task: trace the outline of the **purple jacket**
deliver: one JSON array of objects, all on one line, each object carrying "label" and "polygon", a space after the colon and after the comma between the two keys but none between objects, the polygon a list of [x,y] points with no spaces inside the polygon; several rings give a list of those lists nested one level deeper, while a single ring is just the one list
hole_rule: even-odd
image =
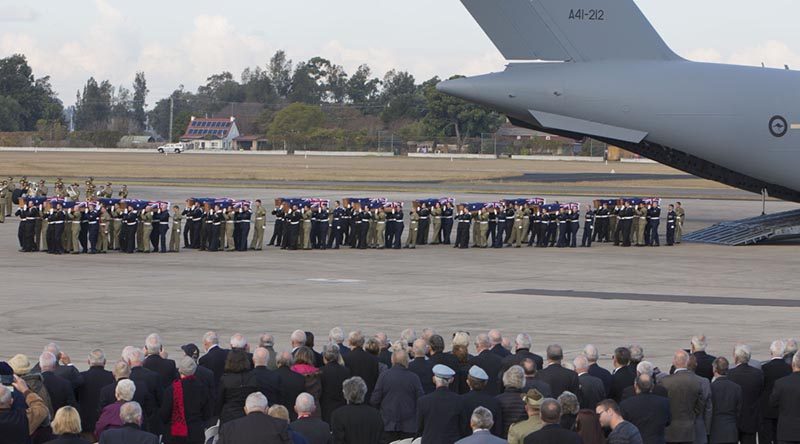
[{"label": "purple jacket", "polygon": [[94,433],[97,440],[99,440],[102,433],[106,430],[111,429],[120,428],[124,425],[120,417],[120,412],[121,406],[126,402],[122,401],[117,401],[104,407],[96,424]]}]

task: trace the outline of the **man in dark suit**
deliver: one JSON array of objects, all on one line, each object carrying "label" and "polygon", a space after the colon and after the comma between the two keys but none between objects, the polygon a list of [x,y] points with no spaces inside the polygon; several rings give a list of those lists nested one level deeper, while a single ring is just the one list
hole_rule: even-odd
[{"label": "man in dark suit", "polygon": [[701,384],[688,369],[689,355],[685,350],[678,350],[673,356],[673,364],[676,370],[672,375],[667,376],[662,380],[662,384],[667,390],[669,395],[671,422],[665,432],[666,443],[693,443],[695,438],[695,421],[702,412],[703,406]]},{"label": "man in dark suit", "polygon": [[575,358],[573,362],[574,367],[579,379],[580,387],[580,392],[576,394],[580,400],[580,405],[582,409],[587,409],[594,410],[595,406],[601,401],[606,398],[606,392],[602,380],[596,377],[592,376],[588,373],[589,363],[585,356],[582,355]]},{"label": "man in dark suit", "polygon": [[742,444],[755,444],[761,418],[760,407],[760,399],[764,389],[764,376],[762,371],[749,365],[751,354],[749,345],[737,344],[734,350],[734,359],[735,367],[728,371],[728,378],[742,388],[742,407],[738,423],[739,431],[739,439]]},{"label": "man in dark suit", "polygon": [[57,411],[61,407],[67,406],[78,407],[76,402],[72,385],[69,381],[55,374],[54,372],[56,365],[56,358],[52,353],[45,351],[40,356],[39,363],[43,380],[43,384],[49,395],[53,411]]},{"label": "man in dark suit", "polygon": [[359,377],[353,377],[344,381],[342,385],[343,394],[347,404],[334,411],[331,418],[331,426],[334,443],[373,444],[380,442],[384,427],[383,421],[378,410],[364,403],[367,388],[363,380]]},{"label": "man in dark suit", "polygon": [[691,354],[697,359],[697,368],[695,372],[699,376],[704,377],[711,381],[713,377],[712,363],[716,360],[714,356],[707,354],[706,350],[707,346],[707,340],[704,334],[692,337],[691,342]]},{"label": "man in dark suit", "polygon": [[159,374],[144,367],[143,368],[144,355],[142,349],[130,346],[124,349],[122,355],[123,359],[127,362],[130,367],[130,378],[137,386],[141,380],[149,392],[149,396],[154,400],[153,404],[156,410],[150,414],[145,407],[146,422],[145,430],[158,435],[163,434],[163,426],[158,411],[162,406],[164,394],[164,387]]},{"label": "man in dark suit", "polygon": [[158,436],[140,429],[139,424],[141,424],[143,415],[141,407],[136,401],[123,404],[120,410],[120,417],[124,423],[123,427],[104,431],[100,438],[99,444],[158,444],[160,441]]},{"label": "man in dark suit", "polygon": [[652,389],[654,382],[650,375],[643,374],[638,376],[635,382],[635,395],[624,400],[620,405],[623,417],[637,427],[640,432],[644,444],[665,444],[665,431],[671,422],[670,403],[666,397],[653,394]]},{"label": "man in dark suit", "polygon": [[166,359],[161,356],[163,349],[160,336],[154,333],[147,337],[145,343],[146,357],[142,366],[148,369],[159,374],[163,388],[166,389],[172,382],[178,378],[178,373],[175,362],[170,359]]},{"label": "man in dark suit", "polygon": [[282,352],[277,359],[278,368],[274,372],[279,376],[282,389],[282,399],[278,402],[289,410],[291,420],[295,420],[297,416],[293,409],[297,396],[305,391],[305,378],[301,375],[291,370],[293,359],[289,352]]},{"label": "man in dark suit", "polygon": [[367,385],[368,390],[367,395],[367,399],[369,399],[377,381],[379,373],[379,368],[378,361],[376,357],[368,353],[363,349],[365,338],[361,332],[357,331],[351,333],[348,337],[351,348],[351,350],[345,359],[345,364],[350,371],[352,376],[358,376],[362,378]]},{"label": "man in dark suit", "polygon": [[540,409],[541,418],[544,425],[541,429],[528,435],[524,440],[524,444],[578,444],[582,442],[578,434],[572,431],[564,429],[560,426],[561,408],[559,404],[556,400],[550,398],[542,401]]},{"label": "man in dark suit", "polygon": [[490,395],[494,396],[499,394],[499,390],[501,374],[500,373],[502,365],[502,358],[491,351],[491,344],[487,334],[480,334],[476,336],[475,343],[477,355],[473,356],[469,361],[470,366],[474,365],[483,369],[489,377],[485,392]]},{"label": "man in dark suit", "polygon": [[306,345],[312,352],[314,356],[314,363],[315,367],[320,368],[324,365],[323,360],[322,354],[314,350],[315,338],[313,333],[309,331],[306,331]]},{"label": "man in dark suit", "polygon": [[501,407],[497,399],[490,395],[486,394],[484,390],[489,379],[488,375],[484,370],[477,366],[472,366],[469,371],[467,382],[471,390],[467,393],[461,395],[462,411],[462,436],[466,436],[472,433],[470,422],[472,414],[477,407],[483,407],[487,409],[491,412],[493,419],[492,434],[499,437],[503,432],[503,424],[502,420]]},{"label": "man in dark suit", "polygon": [[428,348],[427,341],[424,339],[420,338],[414,341],[412,350],[414,357],[409,363],[408,369],[418,376],[422,385],[423,391],[426,394],[432,393],[435,388],[433,381],[433,362],[426,357]]},{"label": "man in dark suit", "polygon": [[612,361],[614,368],[612,375],[611,390],[610,388],[609,397],[620,403],[622,399],[625,389],[633,385],[636,375],[636,370],[629,365],[630,361],[630,350],[625,347],[619,347],[615,349]]},{"label": "man in dark suit", "polygon": [[219,339],[216,333],[212,331],[205,333],[203,340],[203,346],[206,352],[198,361],[200,365],[209,369],[214,373],[215,382],[215,386],[218,386],[223,373],[224,373],[225,364],[227,357],[228,351],[219,347]]},{"label": "man in dark suit", "polygon": [[742,391],[740,386],[729,380],[727,376],[729,364],[727,359],[723,357],[717,357],[712,365],[714,376],[711,386],[711,401],[713,412],[710,427],[710,442],[715,444],[721,443],[737,444],[739,440],[738,421],[742,405]]},{"label": "man in dark suit", "polygon": [[106,360],[103,351],[99,349],[95,349],[88,355],[88,365],[91,367],[86,371],[81,373],[84,383],[77,389],[76,400],[78,402],[82,428],[82,432],[89,433],[94,432],[94,426],[98,419],[100,410],[98,408],[101,392],[104,387],[115,382],[113,374],[105,369]]},{"label": "man in dark suit", "polygon": [[515,353],[508,355],[502,359],[500,374],[502,375],[504,372],[514,365],[522,365],[522,362],[527,358],[531,359],[535,362],[537,371],[543,369],[543,358],[535,353],[530,352],[530,350],[532,343],[530,336],[524,332],[517,335],[515,342]]},{"label": "man in dark suit", "polygon": [[[100,392],[98,403],[93,406],[99,413],[104,407],[117,401],[116,396],[116,387],[118,382],[122,380],[130,379],[131,369],[125,360],[116,361],[112,374],[115,381],[103,387]],[[144,412],[145,418],[149,418],[157,412],[156,400],[151,395],[151,391],[147,386],[146,381],[140,380],[134,383],[136,388],[132,401],[137,402]]]},{"label": "man in dark suit", "polygon": [[[429,351],[429,359],[433,367],[434,365],[440,364],[449,367],[454,370],[458,369],[461,365],[458,358],[450,352],[444,352],[444,339],[439,334],[434,334],[428,339]],[[459,389],[466,385],[466,375],[462,375],[458,371],[453,381],[451,387],[450,387],[454,392],[461,393]]]},{"label": "man in dark suit", "polygon": [[340,356],[345,357],[350,350],[344,343],[345,336],[342,328],[337,326],[331,329],[329,333],[329,342],[337,345],[340,351]]},{"label": "man in dark suit", "polygon": [[254,368],[251,372],[251,383],[258,387],[259,391],[266,396],[269,405],[279,404],[283,398],[280,376],[275,372],[267,368],[268,357],[269,353],[266,348],[258,347],[253,354],[253,358]]},{"label": "man in dark suit", "polygon": [[409,363],[407,352],[401,349],[392,354],[392,367],[381,374],[371,395],[370,404],[380,410],[384,423],[384,432],[383,436],[386,443],[413,437],[417,430],[416,417],[416,411],[417,401],[424,393],[418,376],[407,368]]},{"label": "man in dark suit", "polygon": [[599,353],[596,347],[591,344],[587,344],[584,349],[584,354],[587,358],[590,364],[588,373],[602,380],[606,390],[606,394],[610,393],[613,378],[610,372],[597,364],[599,357]]},{"label": "man in dark suit", "polygon": [[287,422],[267,415],[268,405],[267,398],[260,392],[254,392],[247,397],[245,403],[245,416],[222,424],[219,430],[219,439],[218,444],[258,444],[266,442],[280,444],[291,444],[292,440],[289,435],[289,428]]},{"label": "man in dark suit", "polygon": [[423,396],[417,401],[417,421],[418,431],[416,435],[422,437],[422,442],[433,443],[452,443],[460,439],[462,431],[462,406],[460,396],[450,390],[449,386],[456,372],[445,365],[436,365],[433,370],[436,389],[433,393]]},{"label": "man in dark suit", "polygon": [[392,353],[390,349],[389,350],[390,345],[386,333],[382,332],[375,333],[375,338],[378,342],[380,347],[380,351],[378,357],[379,362],[384,363],[387,367],[391,367],[391,357]]},{"label": "man in dark suit", "polygon": [[525,385],[522,391],[526,393],[533,388],[538,391],[544,398],[552,397],[552,389],[548,383],[538,378],[537,377],[538,372],[536,363],[530,358],[526,358],[522,360],[521,365],[525,373]]},{"label": "man in dark suit", "polygon": [[[651,393],[657,395],[667,398],[668,396],[667,390],[660,384],[658,384],[654,374],[655,370],[652,363],[648,361],[641,361],[636,367],[636,378],[643,374],[651,377],[653,382],[651,390]],[[630,386],[623,390],[622,399],[623,401],[628,398],[636,395],[634,386]]]},{"label": "man in dark suit", "polygon": [[290,429],[304,437],[309,444],[329,444],[331,441],[331,434],[329,424],[323,421],[318,417],[312,416],[316,408],[314,397],[307,393],[303,393],[297,397],[294,409],[299,418],[291,423]]},{"label": "man in dark suit", "polygon": [[561,395],[564,391],[568,391],[574,394],[578,395],[580,391],[580,385],[578,376],[575,371],[564,368],[561,364],[563,357],[563,351],[560,345],[552,344],[547,347],[547,366],[542,370],[537,372],[537,378],[541,379],[549,384],[552,390],[552,396],[556,398]]},{"label": "man in dark suit", "polygon": [[776,340],[770,345],[771,360],[763,364],[761,368],[764,375],[764,390],[762,394],[761,401],[762,422],[760,427],[759,436],[759,441],[763,443],[768,443],[776,441],[778,411],[770,405],[770,398],[775,382],[780,379],[792,373],[791,365],[786,363],[784,359],[786,344],[783,340]]},{"label": "man in dark suit", "polygon": [[321,379],[322,387],[320,397],[321,416],[324,421],[330,424],[332,413],[340,407],[347,405],[342,390],[342,386],[344,381],[350,378],[350,372],[348,368],[339,364],[340,358],[340,348],[335,344],[328,344],[323,349],[323,357],[325,365],[321,368]]},{"label": "man in dark suit", "polygon": [[[56,363],[52,372],[56,375],[69,381],[74,391],[76,391],[83,383],[83,377],[80,371],[75,366],[71,364],[71,358],[64,352],[60,348],[56,343],[49,343],[43,350],[52,353],[55,357]],[[40,373],[42,371],[38,362],[30,372],[31,374]]]},{"label": "man in dark suit", "polygon": [[500,331],[496,329],[491,329],[488,334],[491,345],[491,351],[497,355],[502,359],[512,354],[506,349],[502,344],[503,339],[502,335]]},{"label": "man in dark suit", "polygon": [[777,441],[781,443],[795,443],[800,442],[800,353],[796,353],[793,358],[792,363],[792,374],[784,377],[775,382],[770,399],[770,405],[778,410]]}]

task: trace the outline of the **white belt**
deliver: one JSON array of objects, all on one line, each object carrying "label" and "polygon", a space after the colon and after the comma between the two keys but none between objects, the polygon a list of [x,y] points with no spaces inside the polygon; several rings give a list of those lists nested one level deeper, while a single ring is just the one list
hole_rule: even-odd
[{"label": "white belt", "polygon": [[65,222],[63,221],[55,221],[51,222],[48,223],[52,224],[62,224]]},{"label": "white belt", "polygon": [[385,221],[378,221],[380,222],[376,222],[379,224],[385,224]]}]

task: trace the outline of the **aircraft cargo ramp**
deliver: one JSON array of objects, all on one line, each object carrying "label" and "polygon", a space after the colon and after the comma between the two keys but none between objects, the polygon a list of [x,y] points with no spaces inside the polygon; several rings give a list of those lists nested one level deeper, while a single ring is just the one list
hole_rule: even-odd
[{"label": "aircraft cargo ramp", "polygon": [[800,238],[800,210],[794,210],[780,213],[771,214],[735,221],[723,222],[701,230],[683,236],[683,240],[689,242],[736,246],[749,245],[769,241],[784,240],[794,238]]}]

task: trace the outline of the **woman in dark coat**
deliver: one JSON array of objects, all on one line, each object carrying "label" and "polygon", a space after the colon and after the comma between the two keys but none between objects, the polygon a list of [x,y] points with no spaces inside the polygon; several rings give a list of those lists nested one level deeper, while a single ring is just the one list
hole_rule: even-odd
[{"label": "woman in dark coat", "polygon": [[311,417],[320,418],[321,416],[320,398],[322,391],[321,379],[322,375],[320,370],[314,366],[315,359],[313,352],[310,348],[304,346],[297,349],[295,353],[295,363],[292,365],[291,370],[303,376],[305,380],[305,391],[313,396],[316,408]]},{"label": "woman in dark coat", "polygon": [[215,410],[215,416],[219,416],[220,424],[245,416],[244,409],[245,403],[247,396],[259,389],[252,380],[250,369],[251,359],[247,353],[242,350],[234,349],[229,352],[226,360],[224,372],[219,383],[219,388]]},{"label": "woman in dark coat", "polygon": [[203,444],[205,440],[205,429],[211,417],[212,409],[209,392],[206,386],[194,376],[197,366],[192,358],[185,356],[179,362],[180,379],[173,382],[165,391],[160,413],[166,429],[165,438],[165,444]]}]

